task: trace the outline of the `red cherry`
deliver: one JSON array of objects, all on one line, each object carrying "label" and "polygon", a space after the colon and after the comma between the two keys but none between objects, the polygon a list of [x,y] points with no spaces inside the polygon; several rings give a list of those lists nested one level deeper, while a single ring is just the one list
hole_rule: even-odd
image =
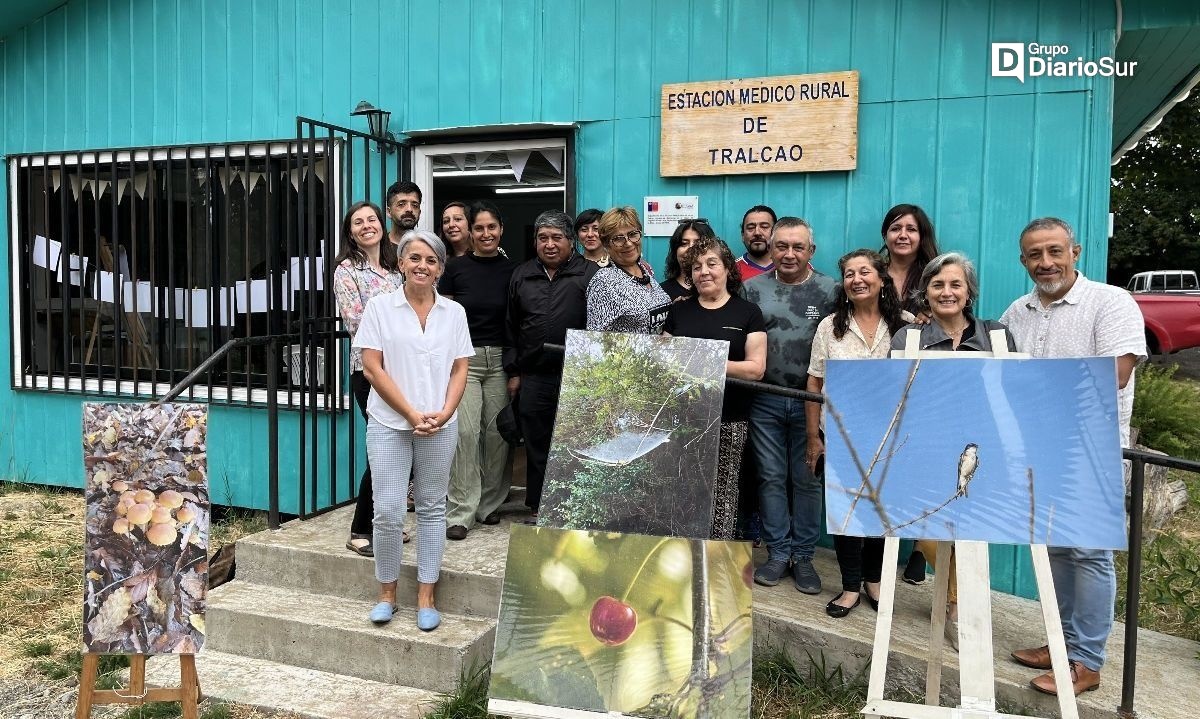
[{"label": "red cherry", "polygon": [[637,615],[635,611],[630,605],[611,596],[605,595],[596,600],[591,610],[590,617],[590,628],[593,635],[602,643],[609,646],[617,646],[627,641],[637,627]]},{"label": "red cherry", "polygon": [[754,571],[753,562],[747,562],[743,568],[741,573],[741,577],[745,585],[749,588],[753,588],[753,577]]}]

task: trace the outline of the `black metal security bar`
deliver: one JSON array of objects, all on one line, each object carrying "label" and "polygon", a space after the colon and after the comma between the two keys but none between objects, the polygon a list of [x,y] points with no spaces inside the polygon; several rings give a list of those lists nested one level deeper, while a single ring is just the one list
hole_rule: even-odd
[{"label": "black metal security bar", "polygon": [[[20,251],[12,273],[18,294],[11,320],[12,387],[105,396],[158,397],[228,339],[291,332],[307,309],[328,306],[322,271],[336,250],[335,232],[298,240],[297,208],[302,207],[311,227],[337,225],[333,164],[343,161],[340,138],[312,137],[305,139],[78,151],[10,156],[10,234]],[[205,398],[214,402],[245,402],[266,384],[266,358],[240,346],[226,353],[224,364],[206,374],[206,382],[189,387],[189,399]],[[285,351],[285,359],[303,358],[302,347]],[[326,382],[333,380],[334,358],[329,358]],[[290,371],[287,385],[300,384]]]}]

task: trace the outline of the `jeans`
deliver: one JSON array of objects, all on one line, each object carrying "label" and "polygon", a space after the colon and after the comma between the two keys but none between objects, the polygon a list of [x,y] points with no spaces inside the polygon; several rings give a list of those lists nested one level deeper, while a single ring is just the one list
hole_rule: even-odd
[{"label": "jeans", "polygon": [[1116,575],[1112,550],[1064,548],[1050,547],[1048,552],[1068,657],[1098,672],[1105,662],[1105,645],[1114,621],[1116,590]]},{"label": "jeans", "polygon": [[820,535],[823,504],[823,492],[820,480],[809,470],[805,462],[807,441],[804,401],[767,394],[757,394],[754,399],[750,413],[750,436],[759,470],[759,511],[763,527],[762,536],[767,546],[769,560],[811,559]]}]

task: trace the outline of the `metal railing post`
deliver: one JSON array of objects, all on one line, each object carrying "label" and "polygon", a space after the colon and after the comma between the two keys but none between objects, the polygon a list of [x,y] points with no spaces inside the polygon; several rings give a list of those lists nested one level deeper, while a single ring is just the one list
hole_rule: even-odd
[{"label": "metal railing post", "polygon": [[279,516],[278,410],[278,378],[279,366],[278,343],[273,337],[267,344],[267,392],[268,438],[268,493],[269,497],[268,524],[269,529],[278,529],[280,525]]},{"label": "metal railing post", "polygon": [[1117,713],[1122,717],[1131,718],[1137,716],[1133,708],[1135,688],[1140,591],[1142,564],[1142,546],[1145,463],[1143,458],[1134,456],[1132,460],[1131,483],[1131,497],[1129,515],[1125,628],[1121,703]]}]

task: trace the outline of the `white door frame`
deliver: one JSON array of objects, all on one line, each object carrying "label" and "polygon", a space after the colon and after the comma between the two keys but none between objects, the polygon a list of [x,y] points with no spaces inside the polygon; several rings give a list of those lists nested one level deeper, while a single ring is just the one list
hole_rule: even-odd
[{"label": "white door frame", "polygon": [[[419,228],[434,231],[440,222],[440,216],[434,217],[435,209],[433,205],[433,169],[430,156],[457,153],[501,152],[511,150],[531,150],[554,149],[561,150],[563,154],[563,168],[564,188],[568,185],[568,174],[572,169],[568,167],[567,156],[567,139],[560,136],[534,139],[521,139],[481,142],[466,141],[433,145],[418,145],[412,147],[412,180],[423,190]],[[565,210],[566,194],[565,188],[562,196],[564,205],[561,209]]]}]

